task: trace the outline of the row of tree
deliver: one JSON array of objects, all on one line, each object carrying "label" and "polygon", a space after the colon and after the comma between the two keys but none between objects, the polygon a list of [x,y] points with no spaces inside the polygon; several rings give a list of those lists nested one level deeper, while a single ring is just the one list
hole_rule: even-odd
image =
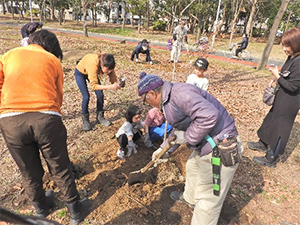
[{"label": "row of tree", "polygon": [[[139,15],[139,18],[144,18],[144,29],[149,30],[149,21],[156,21],[160,19],[167,19],[168,24],[167,28],[171,33],[174,27],[174,22],[184,18],[190,25],[190,29],[191,33],[197,33],[197,39],[201,33],[206,31],[215,33],[230,33],[230,38],[229,43],[231,43],[233,34],[238,30],[242,33],[247,33],[250,37],[253,35],[260,35],[264,34],[268,37],[268,41],[258,68],[264,68],[272,48],[278,28],[284,31],[291,27],[295,27],[300,26],[300,0],[162,0],[115,0],[114,2],[123,7],[122,14],[122,18],[123,28],[125,28],[125,16],[128,11],[133,15]],[[65,10],[71,8],[77,20],[83,20],[83,29],[85,36],[88,36],[86,19],[87,11],[91,9],[92,15],[92,25],[97,27],[97,14],[102,13],[109,16],[112,1],[103,0],[99,1],[91,0],[31,0],[39,6],[39,12],[40,20],[47,19],[55,20],[55,9],[58,13],[58,19],[62,24]],[[14,10],[18,10],[20,16],[23,16],[24,9],[29,7],[30,0],[19,0],[11,1],[1,0],[4,14],[9,9],[14,17]]]},{"label": "row of tree", "polygon": [[[244,32],[250,36],[265,35],[269,33],[281,4],[283,0],[163,0],[115,0],[116,3],[122,5],[123,12],[121,20],[125,28],[125,17],[126,13],[131,13],[131,15],[137,15],[145,20],[143,24],[145,29],[149,29],[149,21],[155,21],[161,19],[167,19],[167,30],[171,32],[173,30],[175,21],[185,18],[190,25],[190,32],[200,34],[205,31],[211,32],[213,30],[219,33],[235,31]],[[61,24],[64,19],[64,13],[66,9],[72,8],[74,18],[78,20],[85,20],[87,10],[90,10],[92,14],[92,26],[97,26],[97,14],[101,13],[109,18],[111,3],[114,1],[102,0],[31,0],[39,6],[39,12],[40,20],[49,19],[54,20],[58,19]],[[284,13],[280,26],[283,31],[294,26],[299,26],[300,22],[300,0],[290,0],[287,10]],[[13,1],[1,0],[4,9],[3,13],[10,11],[13,17],[16,12],[23,17],[23,12],[29,9],[29,4],[30,0],[17,0]],[[220,15],[216,22],[216,18],[219,2],[220,4]],[[58,18],[55,17],[55,11],[58,11]]]}]

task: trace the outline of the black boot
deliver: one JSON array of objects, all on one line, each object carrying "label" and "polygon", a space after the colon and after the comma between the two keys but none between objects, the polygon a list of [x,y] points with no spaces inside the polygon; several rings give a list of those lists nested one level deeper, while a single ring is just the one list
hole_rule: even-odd
[{"label": "black boot", "polygon": [[49,210],[53,207],[54,203],[54,192],[51,190],[49,190],[45,192],[45,198],[41,199],[43,200],[39,202],[33,202],[33,206],[35,207],[36,212],[36,216],[42,217],[46,217],[50,214]]},{"label": "black boot", "polygon": [[254,150],[261,151],[259,152],[267,153],[268,149],[268,148],[267,144],[263,143],[260,139],[258,142],[248,142],[247,144],[249,149]]},{"label": "black boot", "polygon": [[105,126],[109,126],[113,124],[108,120],[104,118],[104,111],[97,111],[97,115],[96,119],[97,123],[99,123]]},{"label": "black boot", "polygon": [[91,203],[89,199],[86,198],[80,201],[78,200],[73,203],[67,204],[66,205],[69,211],[71,219],[70,221],[72,225],[77,225],[82,221],[84,220],[86,216],[90,213],[91,205]]},{"label": "black boot", "polygon": [[82,122],[83,120],[82,130],[87,131],[91,130],[92,128],[92,127],[89,120],[89,113],[85,114],[82,114]]},{"label": "black boot", "polygon": [[278,157],[278,155],[274,155],[274,152],[271,150],[270,149],[264,157],[253,157],[253,161],[260,165],[269,167],[274,168],[276,167],[276,161]]}]

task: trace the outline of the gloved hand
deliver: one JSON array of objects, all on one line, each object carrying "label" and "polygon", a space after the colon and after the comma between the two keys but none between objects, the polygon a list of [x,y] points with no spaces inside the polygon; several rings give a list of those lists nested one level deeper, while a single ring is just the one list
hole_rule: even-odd
[{"label": "gloved hand", "polygon": [[167,162],[168,161],[168,157],[169,155],[170,154],[166,153],[159,159],[157,159],[158,154],[162,151],[162,148],[158,148],[157,150],[153,152],[152,157],[152,161],[155,161],[154,167],[155,167],[160,164],[163,163]]},{"label": "gloved hand", "polygon": [[176,130],[175,129],[174,134],[176,137],[175,141],[172,142],[172,144],[177,144],[182,145],[186,144],[186,142],[184,136],[184,131]]},{"label": "gloved hand", "polygon": [[128,151],[126,155],[128,157],[131,155],[132,151],[136,154],[137,153],[136,146],[133,141],[134,140],[129,140],[128,142],[128,146],[127,147]]},{"label": "gloved hand", "polygon": [[152,147],[153,146],[151,141],[150,138],[149,133],[145,133],[144,140],[145,145],[148,147]]}]

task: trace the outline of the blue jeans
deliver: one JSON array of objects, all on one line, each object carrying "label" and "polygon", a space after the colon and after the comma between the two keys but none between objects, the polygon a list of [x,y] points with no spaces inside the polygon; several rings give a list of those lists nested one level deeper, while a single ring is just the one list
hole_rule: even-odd
[{"label": "blue jeans", "polygon": [[[76,82],[79,88],[82,95],[82,105],[81,103],[82,110],[82,114],[89,114],[88,107],[90,97],[87,85],[88,77],[87,75],[83,74],[76,69],[75,70],[75,76]],[[97,99],[97,111],[103,111],[104,99],[103,90],[95,90],[95,92]],[[98,78],[98,82],[101,86],[101,83],[99,79]]]}]

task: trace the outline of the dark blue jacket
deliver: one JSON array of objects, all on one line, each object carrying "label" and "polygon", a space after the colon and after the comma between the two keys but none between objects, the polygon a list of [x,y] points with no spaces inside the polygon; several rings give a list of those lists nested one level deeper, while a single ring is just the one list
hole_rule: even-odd
[{"label": "dark blue jacket", "polygon": [[241,45],[242,48],[246,49],[248,44],[248,39],[249,38],[245,37],[241,40],[243,41],[237,44],[240,45]]},{"label": "dark blue jacket", "polygon": [[143,50],[142,47],[142,43],[140,43],[140,45],[139,43],[133,51],[131,56],[131,60],[133,60],[135,56],[138,60],[139,56],[139,54],[142,53],[142,54],[146,54],[146,59],[147,63],[149,61],[151,61],[150,52],[149,47],[147,50]]}]

